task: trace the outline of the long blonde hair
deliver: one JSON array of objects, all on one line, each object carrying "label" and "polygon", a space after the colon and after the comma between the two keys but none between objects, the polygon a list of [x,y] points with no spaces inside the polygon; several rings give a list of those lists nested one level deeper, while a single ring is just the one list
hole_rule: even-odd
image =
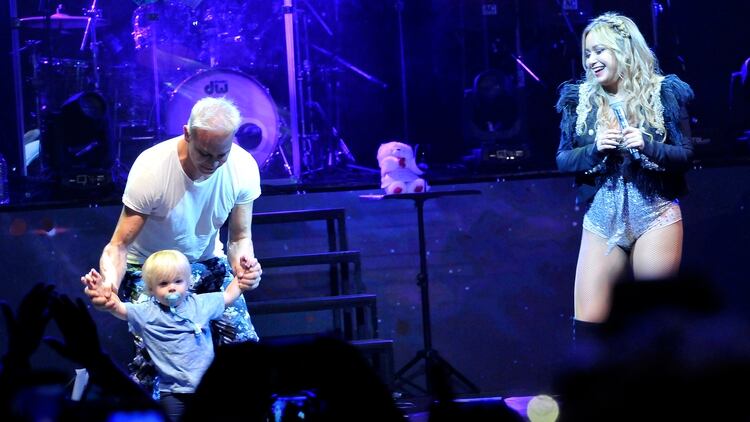
[{"label": "long blonde hair", "polygon": [[656,129],[657,133],[664,134],[663,107],[659,96],[662,78],[657,59],[634,22],[630,18],[610,12],[593,19],[583,31],[581,40],[582,46],[582,62],[586,77],[580,88],[579,97],[580,101],[576,110],[578,117],[576,128],[577,133],[581,134],[585,131],[586,117],[594,106],[598,107],[596,122],[597,128],[608,126],[615,122],[609,110],[607,95],[602,86],[596,81],[592,70],[587,67],[585,48],[586,37],[590,34],[597,36],[603,46],[612,52],[617,61],[618,75],[622,80],[620,87],[625,93],[624,102],[626,115],[630,117],[631,126],[643,128],[647,126]]}]

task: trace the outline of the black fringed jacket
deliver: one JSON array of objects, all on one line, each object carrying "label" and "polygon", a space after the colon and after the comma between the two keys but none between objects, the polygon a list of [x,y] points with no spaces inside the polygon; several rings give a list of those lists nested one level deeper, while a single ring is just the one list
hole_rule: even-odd
[{"label": "black fringed jacket", "polygon": [[689,86],[675,75],[666,75],[662,81],[661,92],[661,99],[664,111],[663,115],[667,138],[665,142],[657,141],[664,136],[657,134],[653,128],[645,128],[653,137],[644,136],[645,147],[641,152],[664,171],[654,171],[641,168],[638,162],[626,156],[623,160],[607,160],[604,166],[599,166],[608,153],[599,152],[595,145],[596,132],[588,130],[595,128],[597,108],[595,104],[586,119],[587,131],[581,135],[576,135],[576,109],[579,98],[579,83],[566,83],[562,85],[558,102],[556,108],[562,115],[561,126],[561,137],[557,155],[557,164],[559,171],[576,173],[577,203],[588,205],[599,188],[606,178],[618,172],[630,173],[637,186],[644,194],[648,195],[657,193],[668,199],[674,199],[688,193],[684,174],[692,165],[693,147],[685,105],[693,96],[693,92]]}]

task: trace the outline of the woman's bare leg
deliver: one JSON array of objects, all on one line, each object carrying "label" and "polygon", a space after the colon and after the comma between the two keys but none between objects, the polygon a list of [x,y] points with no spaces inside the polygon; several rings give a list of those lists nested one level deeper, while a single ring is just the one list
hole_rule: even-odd
[{"label": "woman's bare leg", "polygon": [[666,226],[653,230],[642,235],[636,242],[633,248],[632,255],[633,274],[636,280],[649,280],[667,278],[677,275],[681,261],[683,238],[683,225],[681,220]]},{"label": "woman's bare leg", "polygon": [[615,283],[623,277],[628,261],[628,256],[620,247],[615,247],[609,254],[605,255],[608,247],[607,240],[583,228],[582,237],[577,266],[574,293],[574,301],[575,319],[587,322],[603,322],[609,316],[611,294]]}]

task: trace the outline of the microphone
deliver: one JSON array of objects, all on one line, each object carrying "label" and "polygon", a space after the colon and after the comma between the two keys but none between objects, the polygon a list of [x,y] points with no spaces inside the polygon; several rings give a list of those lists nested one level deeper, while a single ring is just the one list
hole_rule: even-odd
[{"label": "microphone", "polygon": [[[621,129],[623,130],[630,125],[625,117],[624,111],[622,107],[623,103],[622,101],[616,101],[614,102],[610,101],[609,105],[615,115]],[[635,160],[640,161],[642,158],[640,152],[637,148],[628,148],[627,150]]]}]

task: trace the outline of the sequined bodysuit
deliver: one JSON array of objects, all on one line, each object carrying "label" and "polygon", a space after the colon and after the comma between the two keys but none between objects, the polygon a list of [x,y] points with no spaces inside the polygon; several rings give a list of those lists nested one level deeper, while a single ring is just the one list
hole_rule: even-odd
[{"label": "sequined bodysuit", "polygon": [[681,220],[681,212],[678,199],[668,200],[658,195],[648,196],[642,194],[632,182],[621,176],[609,178],[597,192],[589,209],[584,216],[583,228],[607,239],[608,248],[606,254],[610,253],[616,245],[629,252],[636,240],[646,232],[669,225]]}]

